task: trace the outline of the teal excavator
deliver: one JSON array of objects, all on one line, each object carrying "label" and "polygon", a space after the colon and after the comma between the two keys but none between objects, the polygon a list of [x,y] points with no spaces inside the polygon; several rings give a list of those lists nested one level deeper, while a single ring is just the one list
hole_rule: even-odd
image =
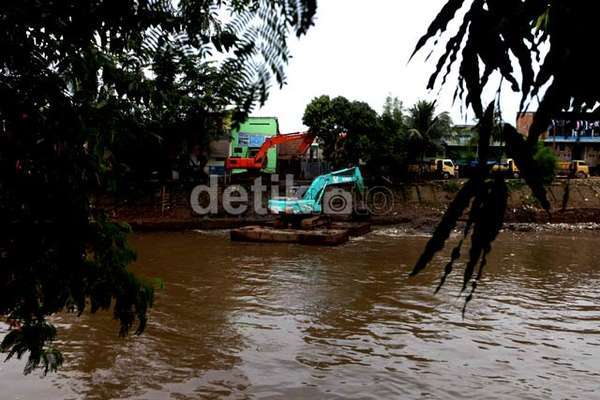
[{"label": "teal excavator", "polygon": [[[360,195],[364,195],[364,181],[361,173],[359,167],[353,167],[329,173],[317,177],[303,194],[298,189],[292,197],[287,197],[270,199],[268,203],[268,208],[271,213],[276,215],[282,220],[297,224],[304,219],[321,216],[324,210],[323,204],[328,188],[351,185],[358,191]],[[328,204],[329,207],[338,210],[353,206],[352,202],[352,198],[347,198],[348,192],[341,192],[328,198],[332,203],[337,201],[345,204],[338,205],[332,204]]]}]

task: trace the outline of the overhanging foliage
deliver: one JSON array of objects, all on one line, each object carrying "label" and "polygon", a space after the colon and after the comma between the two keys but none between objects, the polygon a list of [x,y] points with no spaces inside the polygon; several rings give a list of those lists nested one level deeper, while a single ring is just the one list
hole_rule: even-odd
[{"label": "overhanging foliage", "polygon": [[302,35],[310,26],[316,10],[316,0],[65,0],[61,1],[9,0],[0,5],[0,238],[0,315],[5,316],[11,327],[0,347],[9,357],[29,354],[26,373],[41,365],[45,372],[57,367],[62,360],[59,352],[50,346],[57,332],[46,318],[60,311],[84,312],[112,308],[124,336],[135,326],[135,333],[142,333],[153,298],[153,286],[135,277],[127,268],[136,256],[127,244],[128,227],[112,221],[94,206],[94,195],[110,188],[112,179],[124,170],[134,168],[129,162],[154,163],[156,155],[149,150],[148,143],[158,143],[165,149],[183,144],[187,132],[200,136],[221,130],[222,111],[233,106],[236,121],[244,117],[256,104],[264,101],[272,81],[284,83],[284,68],[288,58],[286,40],[289,34]]}]

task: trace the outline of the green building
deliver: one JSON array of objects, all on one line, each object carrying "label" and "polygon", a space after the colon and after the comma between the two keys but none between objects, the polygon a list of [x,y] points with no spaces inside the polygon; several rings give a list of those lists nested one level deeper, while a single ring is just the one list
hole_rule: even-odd
[{"label": "green building", "polygon": [[[273,136],[279,133],[279,126],[277,117],[250,117],[243,123],[238,128],[231,131],[230,156],[249,157],[254,157],[264,142],[266,138]],[[268,150],[267,155],[268,160],[266,168],[261,171],[266,173],[275,173],[277,166],[277,149],[274,147]],[[242,172],[242,170],[237,170],[233,173]]]}]

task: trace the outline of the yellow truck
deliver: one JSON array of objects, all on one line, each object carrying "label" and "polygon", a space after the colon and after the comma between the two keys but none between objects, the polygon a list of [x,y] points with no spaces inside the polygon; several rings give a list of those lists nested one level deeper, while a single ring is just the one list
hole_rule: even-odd
[{"label": "yellow truck", "polygon": [[582,179],[590,177],[590,170],[588,165],[585,161],[579,160],[574,160],[572,161],[561,161],[557,162],[557,176],[565,176],[573,178],[577,178]]},{"label": "yellow truck", "polygon": [[458,178],[458,168],[451,159],[433,159],[428,161],[424,161],[423,163],[416,163],[408,165],[408,171],[410,175],[417,176],[421,176],[440,179],[447,179]]},{"label": "yellow truck", "polygon": [[501,174],[510,178],[519,179],[521,175],[519,170],[516,164],[513,159],[507,159],[506,162],[496,163],[492,166],[491,172],[495,174]]}]

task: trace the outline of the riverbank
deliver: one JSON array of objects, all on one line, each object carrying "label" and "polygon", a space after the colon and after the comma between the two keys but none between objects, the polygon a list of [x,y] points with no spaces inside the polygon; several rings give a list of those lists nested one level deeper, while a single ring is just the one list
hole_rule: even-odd
[{"label": "riverbank", "polygon": [[[263,226],[271,224],[274,220],[272,216],[257,213],[255,206],[266,208],[266,195],[256,200],[253,192],[249,191],[247,204],[254,205],[235,216],[228,215],[223,206],[223,190],[219,191],[217,198],[218,204],[210,215],[200,215],[194,212],[190,204],[190,190],[161,188],[160,194],[133,201],[109,203],[107,207],[113,218],[127,222],[137,232],[160,231],[177,231],[194,229],[203,230],[230,229],[253,225]],[[506,215],[506,229],[523,230],[523,224],[553,226],[557,229],[566,229],[570,226],[578,224],[587,226],[589,230],[600,229],[600,179],[585,179],[587,180],[558,181],[547,187],[548,198],[552,206],[551,212],[547,212],[539,207],[529,188],[520,181],[511,181],[508,207]],[[387,187],[382,191],[387,197],[386,207],[370,217],[370,221],[374,226],[399,225],[421,232],[429,232],[433,230],[464,181],[445,181]],[[200,199],[199,203],[204,206],[207,199]]]}]

